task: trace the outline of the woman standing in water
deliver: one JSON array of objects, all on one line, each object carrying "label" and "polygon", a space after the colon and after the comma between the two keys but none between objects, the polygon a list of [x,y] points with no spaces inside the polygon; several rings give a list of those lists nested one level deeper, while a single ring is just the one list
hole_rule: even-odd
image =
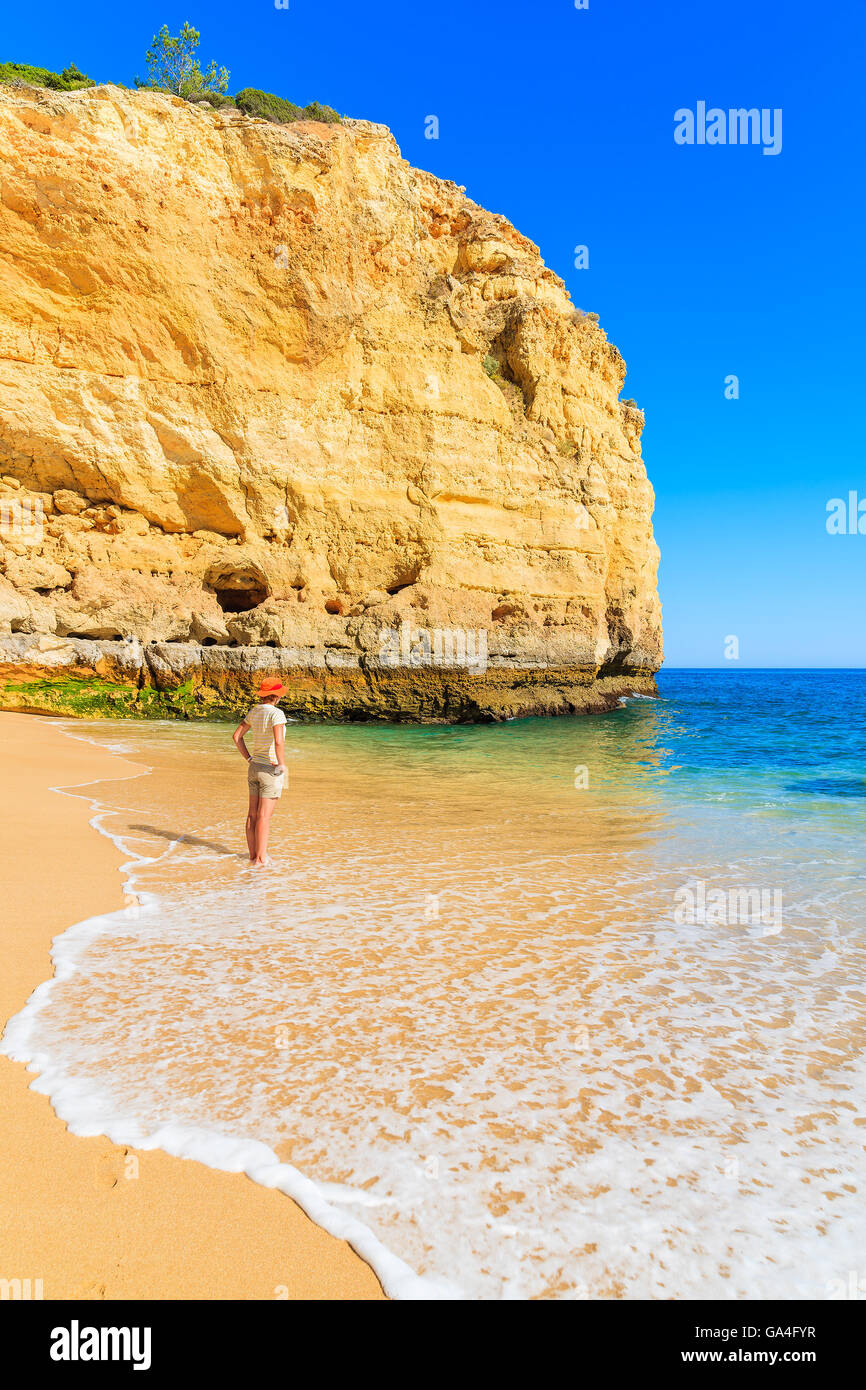
[{"label": "woman standing in water", "polygon": [[[249,808],[246,823],[246,836],[251,864],[265,867],[269,862],[267,849],[271,817],[287,780],[284,743],[286,716],[278,707],[278,700],[288,691],[278,678],[270,678],[262,681],[258,691],[259,701],[238,726],[233,735],[233,741],[248,764]],[[247,749],[245,735],[252,732],[252,752]]]}]

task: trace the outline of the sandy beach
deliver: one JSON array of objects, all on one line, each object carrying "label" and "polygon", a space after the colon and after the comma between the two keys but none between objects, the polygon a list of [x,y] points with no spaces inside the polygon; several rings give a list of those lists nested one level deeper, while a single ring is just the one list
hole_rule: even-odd
[{"label": "sandy beach", "polygon": [[[0,720],[6,755],[7,952],[0,1181],[5,1177],[0,1279],[42,1280],[45,1297],[369,1296],[401,1298],[538,1299],[827,1298],[846,1288],[863,1242],[864,963],[862,681],[845,673],[788,677],[787,702],[799,710],[797,770],[774,674],[729,675],[665,675],[662,701],[635,700],[608,718],[435,729],[291,722],[285,737],[289,784],[273,820],[270,870],[251,870],[241,842],[247,775],[224,722],[187,720],[83,720],[73,725],[10,713]],[[845,727],[826,718],[830,701],[853,712]],[[58,978],[25,1008],[51,972],[51,936]],[[39,1068],[33,1092],[22,1063]]]},{"label": "sandy beach", "polygon": [[[82,1139],[71,1134],[53,1113],[46,1098],[28,1089],[32,1078],[23,1067],[0,1056],[0,1179],[3,1195],[0,1229],[0,1278],[42,1280],[43,1298],[120,1299],[371,1299],[384,1297],[376,1277],[348,1246],[317,1227],[284,1194],[259,1187],[244,1176],[220,1172],[155,1151],[124,1150],[103,1138]],[[3,779],[4,910],[0,924],[4,968],[0,982],[0,1027],[22,1007],[33,989],[51,975],[50,942],[69,925],[123,905],[119,850],[89,825],[90,803],[50,789],[137,775],[137,765],[70,738],[42,718],[5,712],[0,718]]]}]

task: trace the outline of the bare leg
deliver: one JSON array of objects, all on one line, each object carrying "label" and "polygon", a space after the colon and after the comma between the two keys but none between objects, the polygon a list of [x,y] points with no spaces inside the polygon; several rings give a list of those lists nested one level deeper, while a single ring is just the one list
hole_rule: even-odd
[{"label": "bare leg", "polygon": [[258,866],[264,866],[267,862],[267,849],[271,816],[277,804],[277,799],[264,797],[260,799],[255,829],[256,855],[253,862]]},{"label": "bare leg", "polygon": [[249,809],[245,829],[250,861],[254,863],[256,856],[256,827],[258,818],[260,799],[258,792],[251,791],[249,797]]}]

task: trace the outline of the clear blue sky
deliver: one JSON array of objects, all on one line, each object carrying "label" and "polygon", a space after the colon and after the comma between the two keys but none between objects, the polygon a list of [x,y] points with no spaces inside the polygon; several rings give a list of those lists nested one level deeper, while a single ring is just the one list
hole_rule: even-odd
[{"label": "clear blue sky", "polygon": [[[73,60],[94,79],[132,82],[152,36],[165,21],[174,33],[186,18],[202,32],[201,54],[231,69],[230,91],[250,85],[388,124],[411,162],[465,185],[476,202],[504,214],[536,241],[581,308],[594,310],[629,364],[625,391],[647,411],[643,453],[654,485],[668,666],[724,666],[723,639],[738,635],[741,666],[866,666],[866,535],[828,536],[825,503],[854,489],[866,500],[862,399],[866,334],[863,141],[866,8],[853,0],[732,0],[717,6],[692,0],[592,0],[583,12],[570,0],[476,2],[472,0],[291,0],[288,11],[261,0],[120,5],[94,0],[82,8],[47,0],[7,12],[0,21],[0,56],[59,69]],[[766,157],[760,147],[675,145],[673,112],[701,100],[718,107],[783,108],[783,151]],[[574,269],[574,246],[589,246],[590,269]],[[440,139],[425,140],[425,116],[439,116]],[[727,375],[740,378],[740,400],[724,399]]]}]

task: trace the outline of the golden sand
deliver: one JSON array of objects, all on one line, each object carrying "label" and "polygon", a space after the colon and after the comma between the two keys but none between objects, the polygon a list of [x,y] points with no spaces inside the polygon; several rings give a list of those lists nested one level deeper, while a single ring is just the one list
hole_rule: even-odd
[{"label": "golden sand", "polygon": [[[376,1277],[348,1246],[317,1227],[284,1194],[258,1187],[243,1175],[223,1173],[158,1152],[122,1149],[103,1138],[82,1139],[71,1134],[52,1112],[47,1098],[28,1089],[32,1078],[23,1067],[0,1056],[0,1181],[4,1195],[0,1230],[0,1278],[41,1280],[44,1298],[145,1299],[371,1299],[384,1297]],[[76,921],[123,906],[119,850],[89,825],[89,804],[50,790],[135,775],[137,765],[67,736],[44,720],[6,712],[0,716],[3,791],[0,813],[4,853],[0,1027],[23,1006],[31,991],[51,974],[51,938]]]}]

